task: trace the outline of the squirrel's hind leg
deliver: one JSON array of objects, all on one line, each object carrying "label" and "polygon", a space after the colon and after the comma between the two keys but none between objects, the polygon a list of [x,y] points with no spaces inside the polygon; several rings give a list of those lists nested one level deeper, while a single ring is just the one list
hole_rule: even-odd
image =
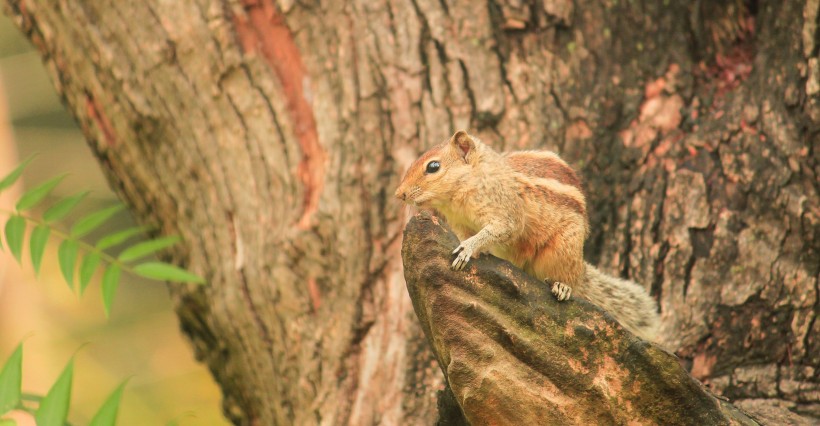
[{"label": "squirrel's hind leg", "polygon": [[569,229],[563,233],[555,236],[550,242],[535,253],[529,267],[532,271],[532,275],[545,281],[551,288],[552,292],[560,302],[569,299],[575,289],[577,294],[578,286],[583,284],[585,269],[583,258],[583,238],[573,238]]}]

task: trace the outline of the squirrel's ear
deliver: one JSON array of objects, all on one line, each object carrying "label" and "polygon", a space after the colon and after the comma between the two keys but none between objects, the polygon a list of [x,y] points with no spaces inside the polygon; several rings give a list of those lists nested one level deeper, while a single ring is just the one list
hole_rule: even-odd
[{"label": "squirrel's ear", "polygon": [[466,160],[468,155],[475,147],[475,142],[465,130],[459,130],[451,137],[450,143],[461,151],[462,157]]}]

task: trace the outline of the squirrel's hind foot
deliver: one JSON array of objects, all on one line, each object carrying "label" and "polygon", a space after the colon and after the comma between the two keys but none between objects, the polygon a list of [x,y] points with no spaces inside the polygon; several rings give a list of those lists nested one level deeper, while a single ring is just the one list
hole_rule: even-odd
[{"label": "squirrel's hind foot", "polygon": [[552,293],[556,296],[557,300],[560,301],[568,300],[571,296],[572,288],[565,284],[558,282],[553,282],[551,289]]}]

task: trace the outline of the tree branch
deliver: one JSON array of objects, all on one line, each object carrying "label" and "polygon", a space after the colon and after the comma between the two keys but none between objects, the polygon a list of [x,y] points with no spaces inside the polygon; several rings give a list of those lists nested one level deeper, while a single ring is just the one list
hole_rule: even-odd
[{"label": "tree branch", "polygon": [[500,424],[728,424],[759,424],[728,403],[714,396],[684,370],[674,355],[629,333],[607,314],[591,304],[576,299],[558,303],[545,285],[506,262],[489,255],[471,260],[466,271],[450,270],[451,252],[458,244],[457,238],[437,217],[422,213],[414,217],[406,227],[402,252],[407,286],[417,315],[455,398],[468,421],[473,425]]}]

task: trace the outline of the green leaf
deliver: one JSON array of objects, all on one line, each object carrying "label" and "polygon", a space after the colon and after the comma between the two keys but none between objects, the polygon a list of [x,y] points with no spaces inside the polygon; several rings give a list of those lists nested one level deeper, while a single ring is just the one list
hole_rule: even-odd
[{"label": "green leaf", "polygon": [[116,246],[123,243],[134,236],[138,235],[144,231],[144,227],[134,227],[108,235],[103,237],[97,242],[96,247],[101,250]]},{"label": "green leaf", "polygon": [[151,254],[157,251],[173,245],[180,241],[179,236],[168,236],[157,239],[141,242],[134,245],[126,249],[118,255],[118,261],[127,262],[135,260]]},{"label": "green leaf", "polygon": [[0,192],[2,192],[14,184],[18,180],[21,175],[23,171],[34,158],[34,154],[25,160],[16,168],[10,173],[3,178],[0,182]]},{"label": "green leaf", "polygon": [[30,242],[31,260],[35,274],[38,274],[50,232],[50,227],[43,225],[39,225],[31,232]]},{"label": "green leaf", "polygon": [[79,275],[79,293],[82,295],[85,289],[88,285],[100,261],[100,254],[92,252],[85,256],[81,265]]},{"label": "green leaf", "polygon": [[114,426],[116,422],[116,419],[124,388],[127,382],[127,381],[119,385],[109,396],[93,418],[89,424],[89,426]]},{"label": "green leaf", "polygon": [[133,271],[138,275],[148,278],[158,280],[163,280],[175,282],[189,282],[203,284],[204,279],[179,267],[163,262],[147,262],[133,267]]},{"label": "green leaf", "polygon": [[46,395],[42,400],[35,414],[35,418],[37,426],[63,426],[67,417],[71,396],[71,391],[73,376],[73,365],[74,359],[72,358],[67,365],[57,380]]},{"label": "green leaf", "polygon": [[85,192],[79,193],[75,195],[61,200],[47,210],[43,215],[43,220],[47,223],[58,221],[64,217],[74,209],[85,196],[90,192],[86,191]]},{"label": "green leaf", "polygon": [[16,210],[21,212],[30,209],[35,206],[40,202],[61,182],[65,175],[60,175],[45,182],[27,191],[21,196],[16,205]]},{"label": "green leaf", "polygon": [[13,409],[19,404],[21,396],[22,355],[22,344],[21,342],[6,362],[0,374],[0,415],[4,414]]},{"label": "green leaf", "polygon": [[5,233],[7,245],[12,253],[19,263],[21,260],[23,243],[26,225],[25,220],[23,217],[16,215],[9,218],[5,225]]},{"label": "green leaf", "polygon": [[17,426],[17,422],[13,419],[0,419],[0,426]]},{"label": "green leaf", "polygon": [[118,285],[120,274],[120,268],[116,265],[111,265],[104,274],[102,281],[102,292],[103,300],[106,316],[110,315],[110,309],[113,302],[113,298]]},{"label": "green leaf", "polygon": [[70,235],[75,238],[83,236],[92,231],[101,225],[115,214],[125,208],[121,203],[113,206],[97,211],[86,216],[77,221],[71,228]]},{"label": "green leaf", "polygon": [[75,240],[64,240],[60,245],[58,249],[58,258],[61,271],[69,287],[73,289],[73,281],[75,265],[78,251],[78,242]]}]

